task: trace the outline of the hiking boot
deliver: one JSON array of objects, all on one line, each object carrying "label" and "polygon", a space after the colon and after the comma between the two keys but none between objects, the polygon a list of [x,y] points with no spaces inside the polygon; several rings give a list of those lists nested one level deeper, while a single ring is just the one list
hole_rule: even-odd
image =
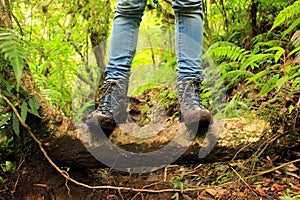
[{"label": "hiking boot", "polygon": [[98,107],[91,115],[91,117],[97,117],[99,123],[101,127],[104,131],[113,131],[117,126],[117,124],[124,123],[126,120],[128,115],[126,111],[127,107],[127,101],[128,81],[121,79],[110,79],[106,80],[101,88],[102,95],[100,99],[100,103]]},{"label": "hiking boot", "polygon": [[186,125],[190,129],[192,125],[192,127],[195,131],[199,128],[208,127],[212,119],[212,114],[202,105],[202,101],[199,95],[202,81],[200,78],[190,77],[177,77],[177,87],[178,101],[179,101],[182,120]]}]

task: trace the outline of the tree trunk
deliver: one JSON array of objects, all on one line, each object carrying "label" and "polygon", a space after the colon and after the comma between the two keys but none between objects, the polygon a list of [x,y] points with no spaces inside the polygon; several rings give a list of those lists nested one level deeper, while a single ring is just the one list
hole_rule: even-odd
[{"label": "tree trunk", "polygon": [[257,7],[258,5],[257,0],[252,0],[251,7],[251,21],[252,33],[252,37],[256,36],[258,34],[257,19],[257,13],[258,9]]},{"label": "tree trunk", "polygon": [[12,28],[12,23],[10,15],[8,10],[9,10],[8,4],[6,4],[10,2],[1,0],[0,3],[0,27],[10,29]]}]

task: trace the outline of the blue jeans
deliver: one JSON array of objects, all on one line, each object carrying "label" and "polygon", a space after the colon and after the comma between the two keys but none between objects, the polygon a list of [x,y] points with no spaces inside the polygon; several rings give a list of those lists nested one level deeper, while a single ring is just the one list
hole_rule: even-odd
[{"label": "blue jeans", "polygon": [[[201,58],[202,56],[203,19],[201,0],[173,0],[172,7],[175,13],[176,21],[175,41],[176,47],[177,65],[176,69],[178,77],[197,77],[202,78],[202,71],[203,71]],[[130,70],[135,53],[137,44],[139,27],[140,25],[147,0],[118,0],[113,23],[111,43],[109,54],[109,60],[106,69],[106,79],[113,79],[128,78],[130,74]]]}]

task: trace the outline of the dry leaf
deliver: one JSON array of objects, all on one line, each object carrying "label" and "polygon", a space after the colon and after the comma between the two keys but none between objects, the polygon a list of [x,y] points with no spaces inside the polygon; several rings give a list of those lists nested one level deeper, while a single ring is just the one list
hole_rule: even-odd
[{"label": "dry leaf", "polygon": [[271,186],[271,191],[279,191],[284,190],[284,186],[280,185],[276,183]]},{"label": "dry leaf", "polygon": [[297,192],[300,193],[300,187],[293,185],[295,186],[291,186],[290,188],[293,192]]},{"label": "dry leaf", "polygon": [[257,187],[255,188],[256,190],[260,195],[261,196],[266,196],[266,194],[263,188],[261,187]]},{"label": "dry leaf", "polygon": [[238,197],[244,197],[246,195],[242,192],[239,192],[237,193]]},{"label": "dry leaf", "polygon": [[283,167],[282,169],[284,169],[286,171],[293,172],[299,170],[299,168],[298,168],[292,163],[290,163],[290,164]]},{"label": "dry leaf", "polygon": [[271,179],[265,179],[263,183],[261,184],[265,187],[267,186],[273,181]]},{"label": "dry leaf", "polygon": [[206,189],[206,192],[212,196],[215,197],[217,194],[218,193],[217,190],[213,189]]}]

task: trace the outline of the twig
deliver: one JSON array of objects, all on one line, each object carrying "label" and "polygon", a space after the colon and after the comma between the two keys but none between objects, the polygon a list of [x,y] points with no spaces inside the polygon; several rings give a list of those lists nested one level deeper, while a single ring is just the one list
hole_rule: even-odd
[{"label": "twig", "polygon": [[[259,147],[257,151],[254,155],[258,155],[255,157],[260,157],[262,153],[266,150],[268,146],[278,139],[286,135],[292,131],[290,130],[288,130],[284,132],[279,134],[274,135],[273,137],[266,141],[260,146]],[[300,128],[296,128],[296,129],[291,130],[295,132],[296,132],[300,130]],[[264,146],[262,150],[259,153],[259,151],[262,147],[263,146]]]},{"label": "twig", "polygon": [[[132,197],[131,200],[135,200],[139,195],[143,195],[140,193],[136,193],[138,194],[134,195],[133,199]],[[143,197],[142,196],[142,198],[143,198]]]},{"label": "twig", "polygon": [[251,191],[255,194],[256,197],[257,195],[255,191],[254,191],[252,187],[248,184],[242,176],[229,164],[229,165],[231,169],[239,178],[250,190]]},{"label": "twig", "polygon": [[[16,108],[10,101],[10,100],[0,93],[0,98],[4,99],[11,108],[16,115],[18,119],[22,125],[28,132],[30,136],[38,145],[41,151],[46,159],[55,170],[68,181],[69,181],[79,186],[81,186],[90,189],[104,189],[123,190],[137,192],[150,193],[154,193],[175,192],[180,192],[197,191],[206,189],[211,188],[215,188],[216,186],[212,187],[202,186],[204,187],[187,188],[182,191],[183,190],[177,189],[162,189],[158,190],[148,189],[141,189],[129,187],[108,186],[108,185],[97,186],[93,186],[82,183],[72,178],[66,173],[59,168],[52,160],[48,155],[41,142],[36,137],[33,133],[31,129],[22,119]],[[228,182],[221,185],[219,186],[223,186],[229,184],[233,182]]]},{"label": "twig", "polygon": [[25,157],[24,159],[23,156],[21,156],[18,167],[17,167],[16,171],[18,172],[25,161]]},{"label": "twig", "polygon": [[11,194],[15,193],[16,191],[17,186],[19,181],[20,175],[19,173],[18,176],[13,188],[13,191],[12,189]]},{"label": "twig", "polygon": [[239,153],[250,146],[254,144],[252,143],[250,143],[240,148],[235,154],[231,160],[232,161],[234,161]]},{"label": "twig", "polygon": [[156,185],[160,184],[162,182],[157,182],[147,185],[143,186],[143,188],[142,189]]},{"label": "twig", "polygon": [[49,187],[45,184],[41,184],[38,183],[34,184],[33,185],[33,186],[40,187],[47,189]]},{"label": "twig", "polygon": [[249,179],[247,178],[252,178],[266,174],[277,170],[291,164],[295,163],[300,162],[300,159],[296,159],[296,160],[291,161],[283,164],[274,168],[269,169],[258,173],[254,175],[247,177],[245,178]]},{"label": "twig", "polygon": [[124,200],[123,196],[120,189],[119,191],[118,189],[118,192],[122,200]]}]

